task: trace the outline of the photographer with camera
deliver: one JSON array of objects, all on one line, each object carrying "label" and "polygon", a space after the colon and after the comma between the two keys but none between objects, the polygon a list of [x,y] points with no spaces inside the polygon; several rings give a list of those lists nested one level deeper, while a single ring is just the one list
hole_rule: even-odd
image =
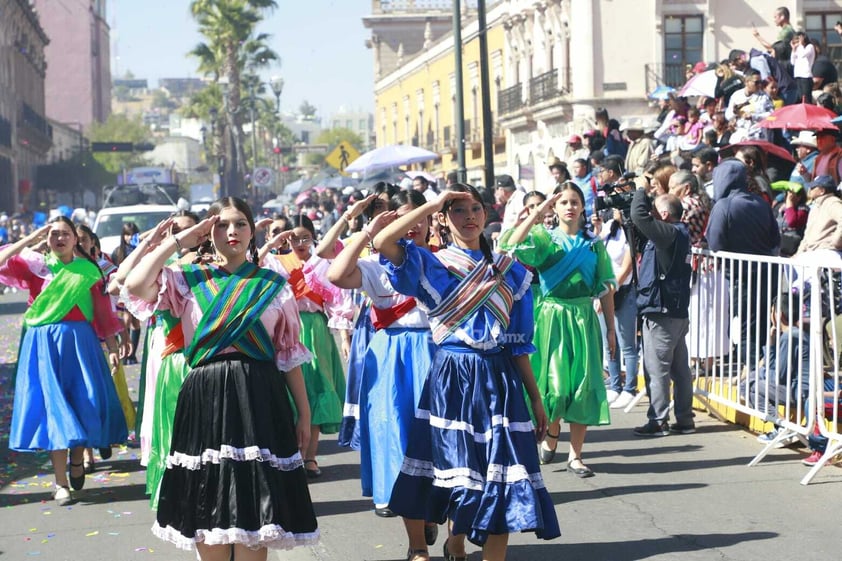
[{"label": "photographer with camera", "polygon": [[[672,432],[686,435],[695,432],[692,408],[692,383],[686,338],[689,328],[689,300],[691,273],[690,256],[690,237],[687,225],[681,222],[683,208],[679,199],[671,194],[659,195],[652,203],[643,189],[634,192],[631,208],[631,219],[637,229],[648,238],[640,264],[637,303],[639,312],[643,317],[643,361],[645,382],[650,401],[647,423],[633,430],[636,436],[665,436]],[[670,393],[670,381],[673,381],[673,395],[676,423],[669,425]]]}]

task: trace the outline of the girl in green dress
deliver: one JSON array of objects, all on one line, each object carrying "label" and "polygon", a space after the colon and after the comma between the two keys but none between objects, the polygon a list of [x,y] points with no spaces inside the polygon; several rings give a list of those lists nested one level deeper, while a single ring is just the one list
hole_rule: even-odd
[{"label": "girl in green dress", "polygon": [[[616,283],[609,257],[602,242],[583,229],[584,195],[573,182],[566,182],[556,188],[553,195],[527,216],[522,223],[501,240],[501,249],[508,251],[523,263],[537,270],[542,296],[541,310],[536,315],[534,342],[538,350],[530,358],[550,422],[539,455],[543,464],[553,461],[562,418],[570,424],[570,447],[567,466],[569,472],[580,477],[590,477],[594,473],[582,461],[582,450],[588,426],[609,424],[610,420],[603,375],[602,338],[598,319],[593,306],[593,298],[600,298],[607,325],[614,326],[613,289]],[[549,231],[542,223],[545,213],[553,208],[558,217],[558,228]],[[615,350],[615,334],[611,327],[607,335],[611,355]]]}]

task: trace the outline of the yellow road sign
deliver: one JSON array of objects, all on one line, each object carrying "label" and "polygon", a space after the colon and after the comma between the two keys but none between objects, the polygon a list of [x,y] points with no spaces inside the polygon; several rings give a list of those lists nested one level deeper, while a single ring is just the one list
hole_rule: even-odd
[{"label": "yellow road sign", "polygon": [[325,162],[339,171],[341,175],[346,175],[345,170],[346,167],[360,156],[359,152],[348,142],[341,142],[325,157]]}]

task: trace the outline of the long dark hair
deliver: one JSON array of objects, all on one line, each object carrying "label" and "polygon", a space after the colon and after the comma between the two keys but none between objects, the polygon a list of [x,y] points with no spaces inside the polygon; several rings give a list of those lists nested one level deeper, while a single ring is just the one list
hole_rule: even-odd
[{"label": "long dark hair", "polygon": [[376,195],[375,200],[373,200],[365,210],[364,214],[369,221],[374,215],[376,200],[381,195],[385,193],[390,200],[394,195],[400,191],[399,187],[393,184],[381,181],[375,184],[372,189],[372,193]]},{"label": "long dark hair", "polygon": [[314,244],[317,238],[315,228],[313,223],[311,219],[305,215],[301,214],[298,214],[291,217],[288,224],[288,230],[300,227],[307,229],[311,234],[313,238]]},{"label": "long dark hair", "polygon": [[208,217],[220,214],[224,209],[233,208],[242,213],[246,218],[249,224],[252,236],[248,246],[253,264],[258,265],[258,253],[256,245],[256,229],[252,211],[247,203],[242,199],[235,197],[225,197],[218,200],[211,205],[206,213]]},{"label": "long dark hair", "polygon": [[[553,192],[554,195],[566,191],[574,191],[580,200],[583,210],[585,207],[585,198],[582,190],[577,184],[571,181],[566,181],[556,187]],[[589,232],[585,226],[585,213],[583,212],[580,216],[579,230],[586,238],[593,239],[591,232]]]},{"label": "long dark hair", "polygon": [[118,248],[114,251],[115,263],[119,265],[126,257],[132,249],[130,245],[125,241],[125,236],[130,235],[139,234],[138,226],[133,222],[127,222],[122,225],[120,240]]},{"label": "long dark hair", "polygon": [[61,222],[68,226],[71,230],[76,238],[74,249],[77,253],[95,266],[97,271],[99,272],[102,283],[101,290],[104,295],[106,292],[106,286],[105,277],[96,260],[92,258],[90,254],[86,252],[79,242],[79,237],[77,227],[70,219],[62,215],[59,215],[49,222],[53,223],[53,224]]},{"label": "long dark hair", "polygon": [[[414,209],[423,206],[427,201],[425,196],[419,191],[413,189],[409,190],[403,190],[399,191],[390,198],[389,210],[396,210],[402,206],[407,205],[411,206]],[[428,228],[425,243],[428,243],[432,233],[430,226],[431,217],[428,217]]]},{"label": "long dark hair", "polygon": [[[490,244],[482,231],[479,236],[479,246],[485,260],[493,269],[495,275],[499,275],[500,273],[496,266]],[[470,193],[474,200],[485,208],[485,204],[480,194],[473,186],[467,184],[457,183],[448,187],[448,191]],[[449,228],[445,226],[439,228],[439,234],[443,245],[447,245],[451,242]],[[446,214],[452,206],[453,201],[447,201],[441,210],[441,214]]]}]

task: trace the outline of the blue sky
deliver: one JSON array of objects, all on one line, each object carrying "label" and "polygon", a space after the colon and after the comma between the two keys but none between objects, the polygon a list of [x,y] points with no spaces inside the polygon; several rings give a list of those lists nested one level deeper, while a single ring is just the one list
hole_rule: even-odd
[{"label": "blue sky", "polygon": [[[270,44],[283,60],[279,71],[270,70],[265,73],[265,79],[278,72],[284,79],[285,84],[281,102],[282,110],[297,109],[303,100],[307,100],[319,109],[318,114],[326,118],[341,108],[373,110],[373,54],[363,45],[370,32],[363,27],[361,18],[371,12],[371,0],[277,0],[278,8],[258,27],[259,31],[271,34]],[[112,28],[112,71],[117,78],[130,70],[136,78],[147,78],[154,87],[158,78],[183,77],[198,77],[195,60],[185,54],[202,40],[189,13],[189,0],[111,0],[108,5],[108,21]]]}]

